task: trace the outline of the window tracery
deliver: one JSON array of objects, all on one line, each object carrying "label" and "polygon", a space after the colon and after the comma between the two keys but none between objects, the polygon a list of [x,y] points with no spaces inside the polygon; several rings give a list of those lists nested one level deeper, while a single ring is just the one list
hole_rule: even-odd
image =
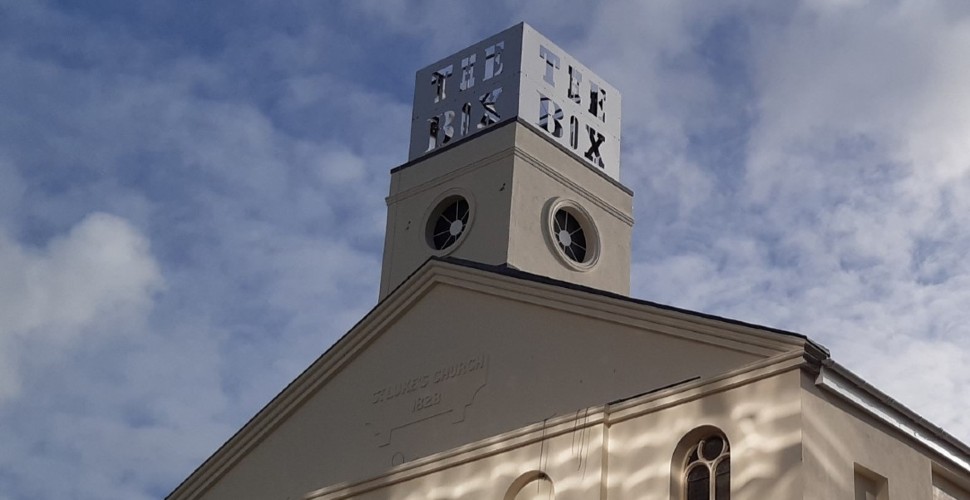
[{"label": "window tracery", "polygon": [[684,500],[730,500],[730,449],[728,441],[720,433],[706,436],[697,441],[688,451],[683,470]]}]

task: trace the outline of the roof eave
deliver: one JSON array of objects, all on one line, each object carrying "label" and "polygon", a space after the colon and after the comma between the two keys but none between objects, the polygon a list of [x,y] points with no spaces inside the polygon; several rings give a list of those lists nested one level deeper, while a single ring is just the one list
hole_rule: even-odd
[{"label": "roof eave", "polygon": [[970,447],[938,426],[930,422],[891,397],[876,388],[840,364],[830,358],[823,361],[815,383],[819,387],[839,397],[878,421],[892,428],[936,453],[964,473],[970,474]]}]

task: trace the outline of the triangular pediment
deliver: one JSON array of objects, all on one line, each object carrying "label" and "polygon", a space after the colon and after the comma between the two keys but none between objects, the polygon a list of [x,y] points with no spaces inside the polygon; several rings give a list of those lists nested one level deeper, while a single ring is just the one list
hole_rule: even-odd
[{"label": "triangular pediment", "polygon": [[292,491],[294,496],[337,482],[373,476],[397,464],[543,420],[692,379],[712,377],[783,353],[805,349],[807,342],[803,337],[657,305],[563,283],[505,268],[435,258],[426,263],[292,383],[172,494],[172,498],[192,498],[206,490],[228,497],[244,492],[249,497],[262,497],[245,478],[255,474],[266,477],[266,492]]}]

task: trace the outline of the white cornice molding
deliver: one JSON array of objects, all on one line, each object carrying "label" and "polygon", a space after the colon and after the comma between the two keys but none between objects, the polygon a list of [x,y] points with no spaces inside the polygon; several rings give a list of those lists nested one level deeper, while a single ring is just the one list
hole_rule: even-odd
[{"label": "white cornice molding", "polygon": [[410,480],[463,464],[479,460],[517,448],[584,429],[604,425],[609,425],[683,404],[760,380],[804,367],[807,363],[798,352],[792,352],[743,367],[713,378],[696,380],[636,397],[617,403],[595,406],[551,418],[547,420],[396,466],[384,473],[358,482],[340,483],[307,493],[304,500],[343,500],[352,498],[373,490]]},{"label": "white cornice molding", "polygon": [[254,447],[343,367],[350,362],[400,315],[427,293],[433,283],[433,266],[423,266],[406,281],[407,286],[400,286],[366,315],[350,330],[300,374],[203,463],[166,498],[170,500],[191,499],[200,497],[203,493]]},{"label": "white cornice molding", "polygon": [[709,344],[767,358],[748,366],[757,367],[778,357],[799,358],[803,356],[806,340],[726,322],[612,297],[514,277],[439,260],[430,260],[393,291],[273,399],[174,490],[167,498],[173,500],[198,498],[204,492],[345,366],[437,284],[457,287],[590,317],[647,331]]},{"label": "white cornice molding", "polygon": [[805,338],[768,331],[757,327],[731,323],[722,319],[701,316],[648,304],[632,302],[628,299],[592,293],[541,282],[509,277],[489,271],[465,267],[458,264],[442,263],[443,282],[454,286],[594,318],[607,322],[633,327],[656,333],[694,341],[708,343],[745,353],[763,356],[773,356],[779,353],[803,348],[808,342]]},{"label": "white cornice molding", "polygon": [[[634,226],[634,220],[632,216],[621,211],[611,204],[585,187],[574,181],[556,169],[551,167],[536,157],[519,147],[515,146],[515,156],[577,193],[584,198],[610,214],[630,227]],[[584,168],[590,168],[585,165],[580,165]]]},{"label": "white cornice molding", "polygon": [[953,443],[955,439],[882,393],[878,391],[845,368],[833,362],[826,362],[815,380],[817,386],[839,397],[867,414],[927,448],[948,461],[965,474],[970,474],[970,455]]},{"label": "white cornice molding", "polygon": [[729,390],[752,383],[796,369],[809,368],[809,362],[805,360],[804,351],[794,351],[780,354],[710,378],[694,380],[669,389],[660,391],[610,405],[607,417],[609,423],[613,424],[627,420],[706,397],[712,394]]},{"label": "white cornice molding", "polygon": [[462,166],[440,176],[431,179],[385,198],[386,204],[390,205],[399,201],[415,195],[415,194],[436,188],[441,185],[452,181],[457,178],[468,174],[474,171],[493,164],[498,161],[514,156],[516,147],[510,146],[495,153]]},{"label": "white cornice molding", "polygon": [[[629,226],[633,226],[634,220],[631,215],[623,212],[602,198],[528,152],[518,145],[513,144],[492,154],[468,163],[449,172],[390,196],[386,197],[385,202],[389,205],[452,181],[457,178],[465,175],[509,157],[514,157],[522,160],[556,181],[566,186],[591,203],[601,208]],[[518,133],[516,128],[523,125],[517,122],[512,125],[512,130],[506,133]],[[576,162],[583,168],[590,168],[578,161]],[[526,125],[527,131],[532,129]]]}]

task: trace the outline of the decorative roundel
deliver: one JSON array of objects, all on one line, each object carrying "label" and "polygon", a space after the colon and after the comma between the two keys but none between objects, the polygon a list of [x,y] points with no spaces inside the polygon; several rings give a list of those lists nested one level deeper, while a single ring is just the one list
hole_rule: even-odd
[{"label": "decorative roundel", "polygon": [[550,241],[557,250],[558,255],[563,262],[578,270],[586,270],[593,266],[598,258],[598,235],[589,215],[580,205],[568,200],[555,200],[549,208],[548,228]]},{"label": "decorative roundel", "polygon": [[432,212],[427,223],[427,242],[434,250],[441,251],[450,247],[456,243],[466,231],[469,223],[470,215],[470,207],[468,201],[462,196],[454,195],[446,198],[439,203]]}]

